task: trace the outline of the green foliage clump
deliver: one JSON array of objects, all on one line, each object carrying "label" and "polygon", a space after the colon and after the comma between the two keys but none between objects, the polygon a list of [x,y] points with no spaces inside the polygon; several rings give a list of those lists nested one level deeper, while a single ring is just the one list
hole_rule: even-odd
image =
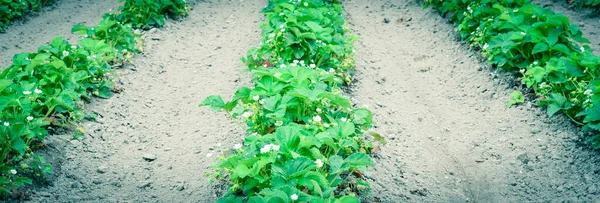
[{"label": "green foliage clump", "polygon": [[10,24],[12,20],[16,19],[21,18],[32,11],[36,11],[40,9],[50,3],[54,2],[54,0],[2,0],[0,3],[0,32],[3,32]]},{"label": "green foliage clump", "polygon": [[147,29],[154,27],[163,27],[166,17],[177,18],[188,16],[190,7],[186,0],[118,0],[125,3],[121,8],[121,13],[115,16],[117,20],[125,24],[131,24],[134,28]]}]

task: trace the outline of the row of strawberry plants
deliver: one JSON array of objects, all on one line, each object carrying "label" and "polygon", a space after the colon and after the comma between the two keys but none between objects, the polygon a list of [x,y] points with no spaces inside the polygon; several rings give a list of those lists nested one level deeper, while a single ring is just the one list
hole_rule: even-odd
[{"label": "row of strawberry plants", "polygon": [[237,122],[245,123],[247,133],[242,144],[236,144],[232,150],[226,150],[216,166],[215,175],[217,179],[228,179],[230,186],[228,192],[217,202],[359,202],[357,196],[369,194],[370,187],[362,175],[362,171],[373,164],[369,155],[374,145],[365,139],[365,132],[373,126],[372,113],[365,108],[354,108],[346,97],[342,95],[342,86],[350,82],[351,72],[354,68],[353,49],[353,39],[344,25],[343,9],[339,1],[317,0],[270,0],[268,5],[263,11],[267,21],[261,25],[263,41],[259,47],[249,50],[247,57],[243,59],[252,74],[254,87],[243,87],[237,90],[231,101],[226,102],[219,96],[208,96],[200,106],[209,106],[215,111],[223,110]]},{"label": "row of strawberry plants", "polygon": [[13,20],[21,18],[33,11],[36,11],[48,4],[54,2],[54,0],[4,0],[0,2],[0,32],[4,32],[7,27],[8,27]]},{"label": "row of strawberry plants", "polygon": [[[461,37],[469,41],[473,47],[480,49],[483,55],[492,64],[516,74],[522,84],[531,89],[540,97],[539,104],[547,108],[548,115],[553,115],[561,111],[576,123],[589,130],[600,130],[600,74],[600,58],[591,51],[588,45],[589,41],[583,37],[579,27],[570,23],[567,17],[536,5],[527,0],[505,0],[501,1],[491,0],[447,0],[443,1],[433,0],[428,0],[425,5],[431,5],[444,16],[448,15],[451,20],[456,23]],[[590,140],[595,148],[600,148],[600,136],[595,135]]]},{"label": "row of strawberry plants", "polygon": [[[33,183],[30,177],[43,177],[42,174],[53,173],[50,165],[46,163],[43,157],[35,154],[33,150],[42,146],[42,142],[52,129],[59,127],[73,126],[78,121],[85,118],[83,103],[90,101],[92,96],[107,98],[111,95],[113,84],[110,76],[113,65],[128,61],[133,55],[141,50],[141,44],[140,35],[133,29],[131,24],[125,23],[119,20],[119,16],[135,14],[130,10],[122,10],[121,14],[106,14],[98,26],[88,27],[80,24],[73,27],[72,31],[83,36],[76,44],[72,44],[60,37],[55,38],[50,44],[41,46],[35,53],[21,53],[14,56],[12,65],[0,72],[0,197],[10,194],[12,189]],[[80,129],[75,133],[82,133],[84,129]]]},{"label": "row of strawberry plants", "polygon": [[569,0],[568,2],[571,4],[581,7],[587,7],[596,8],[600,9],[600,0]]}]

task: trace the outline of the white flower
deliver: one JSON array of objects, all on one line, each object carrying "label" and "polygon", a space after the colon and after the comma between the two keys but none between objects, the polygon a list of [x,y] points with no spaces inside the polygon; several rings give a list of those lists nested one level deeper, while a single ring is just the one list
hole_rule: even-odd
[{"label": "white flower", "polygon": [[533,64],[534,65],[538,65],[540,63],[538,61],[534,61]]},{"label": "white flower", "polygon": [[285,29],[281,29],[280,32],[283,32],[281,33],[285,32]]},{"label": "white flower", "polygon": [[520,69],[520,71],[519,72],[523,74],[524,72],[525,74],[525,69]]},{"label": "white flower", "polygon": [[62,55],[66,57],[67,56],[69,55],[69,52],[65,50],[63,50]]},{"label": "white flower", "polygon": [[486,50],[489,46],[487,43],[483,45],[483,49]]},{"label": "white flower", "polygon": [[313,119],[315,122],[321,122],[322,120],[320,116],[318,115],[316,116],[314,116]]},{"label": "white flower", "polygon": [[316,65],[314,64],[310,64],[309,67],[312,68],[316,68]]},{"label": "white flower", "polygon": [[7,127],[11,124],[7,121],[3,123],[5,127],[6,125]]},{"label": "white flower", "polygon": [[28,95],[29,95],[33,92],[29,91],[23,91],[23,94]]},{"label": "white flower", "polygon": [[521,35],[526,35],[526,33],[524,32],[520,32]]},{"label": "white flower", "polygon": [[536,15],[533,15],[532,18],[536,18]]},{"label": "white flower", "polygon": [[261,99],[259,102],[261,105],[265,103],[265,99]]},{"label": "white flower", "polygon": [[592,90],[591,89],[587,89],[584,93],[586,95],[591,95],[592,94]]},{"label": "white flower", "polygon": [[332,68],[330,69],[329,70],[330,73],[335,73],[335,69]]},{"label": "white flower", "polygon": [[34,91],[36,94],[41,94],[42,92],[42,91],[36,88]]},{"label": "white flower", "polygon": [[323,126],[327,128],[331,126],[327,123],[324,123]]},{"label": "white flower", "polygon": [[585,52],[585,48],[584,47],[580,47],[581,52]]},{"label": "white flower", "polygon": [[284,28],[284,24],[282,24],[278,27],[280,28]]},{"label": "white flower", "polygon": [[271,151],[272,146],[273,145],[270,144],[266,145],[262,148],[260,150],[261,153],[269,153],[267,152]]},{"label": "white flower", "polygon": [[277,126],[282,126],[283,124],[283,122],[281,121],[276,121],[275,124]]},{"label": "white flower", "polygon": [[261,97],[257,95],[253,97],[254,102],[255,101],[258,101],[260,98]]},{"label": "white flower", "polygon": [[77,47],[73,45],[72,47],[71,45],[71,49],[76,49]]},{"label": "white flower", "polygon": [[300,61],[297,60],[293,60],[293,63],[296,64]]},{"label": "white flower", "polygon": [[293,194],[289,197],[294,201],[298,199],[298,195],[297,194]]},{"label": "white flower", "polygon": [[322,160],[321,159],[317,159],[315,162],[315,163],[319,169],[320,168],[324,165],[324,164]]},{"label": "white flower", "polygon": [[275,33],[271,33],[270,35],[269,33],[269,38],[274,38],[275,37]]},{"label": "white flower", "polygon": [[271,145],[272,149],[272,150],[277,151],[279,151],[280,147],[279,145]]},{"label": "white flower", "polygon": [[242,146],[243,145],[239,143],[234,145],[234,149],[236,149],[236,150],[241,148]]},{"label": "white flower", "polygon": [[306,2],[305,1],[304,6],[308,6],[308,3]]},{"label": "white flower", "polygon": [[316,111],[320,113],[321,111],[322,113],[322,109],[321,108],[317,108]]},{"label": "white flower", "polygon": [[282,12],[278,15],[283,16],[285,14]]},{"label": "white flower", "polygon": [[300,63],[300,64],[304,65],[305,64],[304,60],[299,61]]},{"label": "white flower", "polygon": [[14,175],[18,173],[17,172],[15,169],[12,169],[11,168],[10,173]]},{"label": "white flower", "polygon": [[243,115],[243,117],[248,118],[253,115],[252,114],[251,112],[244,112]]},{"label": "white flower", "polygon": [[346,122],[347,120],[347,118],[343,117],[345,118],[341,118],[342,123],[343,122]]},{"label": "white flower", "polygon": [[35,118],[33,116],[29,116],[26,118],[28,121],[31,121]]}]

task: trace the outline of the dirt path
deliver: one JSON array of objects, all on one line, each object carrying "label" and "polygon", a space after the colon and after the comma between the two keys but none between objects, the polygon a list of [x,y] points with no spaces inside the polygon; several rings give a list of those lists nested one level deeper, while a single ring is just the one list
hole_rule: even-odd
[{"label": "dirt path", "polygon": [[50,41],[55,37],[62,36],[74,43],[78,39],[76,35],[70,33],[71,29],[75,24],[84,23],[87,25],[96,25],[102,18],[103,14],[115,9],[123,4],[115,0],[58,0],[55,4],[40,11],[38,16],[29,15],[25,20],[18,20],[13,25],[9,26],[5,33],[0,33],[0,69],[8,67],[12,62],[13,55],[22,52],[32,52],[36,51],[38,47]]},{"label": "dirt path", "polygon": [[[394,1],[388,0],[378,1],[350,0],[345,3],[351,28],[359,35],[360,39],[357,44],[357,82],[354,89],[354,103],[369,106],[373,111],[378,124],[374,130],[388,138],[388,144],[383,146],[375,165],[367,174],[373,187],[373,195],[369,202],[517,202],[530,201],[534,202],[559,201],[591,202],[600,199],[600,154],[587,148],[580,129],[561,117],[547,118],[543,111],[531,104],[507,108],[513,78],[497,72],[481,61],[477,54],[459,41],[453,31],[454,27],[429,9],[424,9],[413,0]],[[386,17],[390,23],[383,23]]]},{"label": "dirt path", "polygon": [[85,122],[86,135],[82,141],[69,141],[70,134],[53,136],[48,140],[50,148],[47,153],[50,159],[59,165],[55,166],[58,176],[51,179],[52,186],[36,188],[31,202],[215,202],[215,190],[204,173],[211,171],[209,167],[217,159],[214,150],[217,146],[230,147],[240,142],[241,130],[224,115],[215,116],[208,108],[199,108],[198,104],[208,95],[217,94],[231,96],[240,85],[246,85],[251,80],[242,72],[243,66],[239,59],[251,47],[259,43],[260,35],[261,9],[266,5],[266,1],[245,1],[211,0],[196,4],[190,16],[181,23],[169,23],[166,28],[146,34],[145,54],[135,57],[135,66],[117,70],[120,85],[125,91],[108,100],[95,101],[89,109],[100,114],[98,122]]}]

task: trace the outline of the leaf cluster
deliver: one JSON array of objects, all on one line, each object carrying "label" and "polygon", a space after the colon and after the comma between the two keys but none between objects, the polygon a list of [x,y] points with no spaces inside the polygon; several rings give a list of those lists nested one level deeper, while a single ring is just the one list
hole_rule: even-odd
[{"label": "leaf cluster", "polygon": [[121,10],[120,14],[116,15],[116,20],[125,24],[131,24],[134,28],[145,29],[149,29],[155,27],[161,27],[165,24],[166,17],[174,18],[175,19],[188,16],[190,7],[186,0],[118,0],[125,3],[120,9]]},{"label": "leaf cluster", "polygon": [[0,32],[3,32],[10,24],[14,19],[18,19],[23,17],[32,11],[36,11],[49,4],[54,2],[54,0],[0,0]]}]

